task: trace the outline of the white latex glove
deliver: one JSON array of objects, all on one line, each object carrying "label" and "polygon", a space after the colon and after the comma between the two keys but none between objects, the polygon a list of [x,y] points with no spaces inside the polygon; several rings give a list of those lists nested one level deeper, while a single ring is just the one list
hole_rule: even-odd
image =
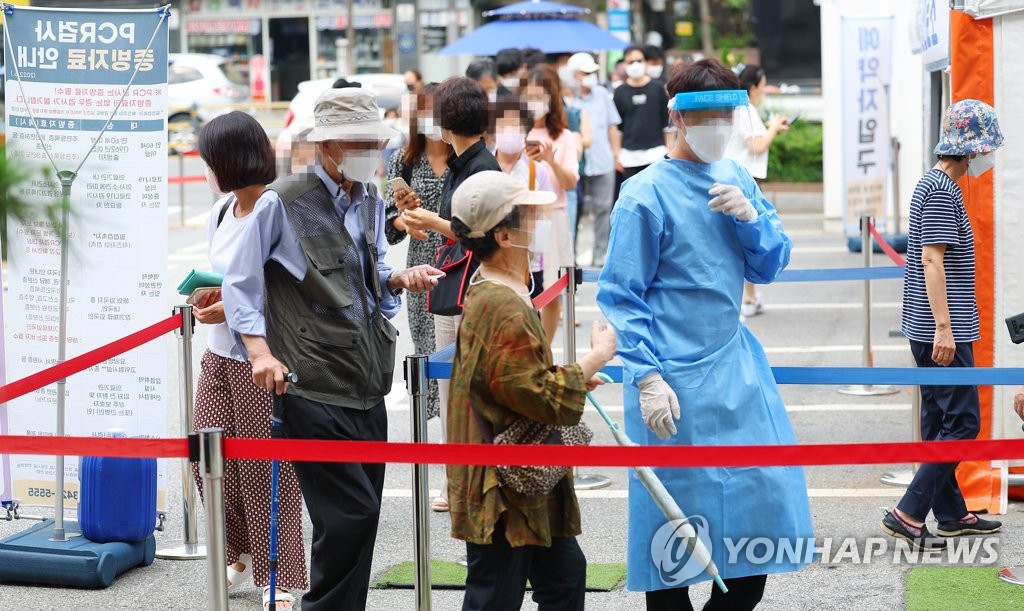
[{"label": "white latex glove", "polygon": [[641,415],[645,424],[660,439],[666,440],[675,435],[677,431],[674,421],[680,419],[680,408],[675,392],[664,380],[660,373],[652,372],[639,381]]},{"label": "white latex glove", "polygon": [[716,196],[708,202],[708,206],[714,211],[730,215],[741,221],[752,221],[758,218],[758,212],[737,186],[714,183],[708,194]]}]

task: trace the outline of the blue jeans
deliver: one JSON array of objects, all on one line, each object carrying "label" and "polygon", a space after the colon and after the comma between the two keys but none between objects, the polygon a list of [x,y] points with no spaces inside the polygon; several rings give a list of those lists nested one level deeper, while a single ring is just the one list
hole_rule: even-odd
[{"label": "blue jeans", "polygon": [[[922,440],[970,440],[976,438],[980,430],[980,407],[977,386],[921,386],[921,430]],[[966,516],[968,511],[954,473],[958,463],[932,463],[921,465],[897,506],[902,512],[924,522],[930,509],[938,522],[957,521]],[[933,344],[910,340],[910,346],[918,367],[938,367],[931,358]],[[948,367],[974,367],[973,348],[971,343],[956,343],[953,361]]]}]

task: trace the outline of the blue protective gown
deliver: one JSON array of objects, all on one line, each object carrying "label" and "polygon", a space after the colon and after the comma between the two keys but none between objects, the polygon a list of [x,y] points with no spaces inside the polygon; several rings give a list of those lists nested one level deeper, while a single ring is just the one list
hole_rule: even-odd
[{"label": "blue protective gown", "polygon": [[[710,165],[666,158],[625,182],[612,214],[610,246],[599,282],[597,302],[617,333],[619,355],[624,363],[625,430],[640,445],[697,445],[792,444],[797,442],[761,344],[738,319],[743,280],[769,284],[788,263],[792,245],[775,211],[745,169],[728,159]],[[794,561],[791,553],[764,563],[750,563],[744,549],[729,563],[725,536],[736,542],[744,537],[807,542],[813,535],[803,468],[654,469],[685,514],[706,518],[713,557],[723,578],[794,571],[807,564],[808,554]],[[710,579],[705,571],[682,582],[664,576],[652,561],[651,540],[667,519],[631,471],[629,488],[628,589],[650,591],[689,585]],[[643,423],[640,410],[638,380],[657,370],[677,394],[681,412],[676,437],[662,442]],[[747,223],[708,209],[708,191],[714,182],[738,185],[760,214],[756,220]],[[752,555],[755,559],[764,554],[763,546]]]}]

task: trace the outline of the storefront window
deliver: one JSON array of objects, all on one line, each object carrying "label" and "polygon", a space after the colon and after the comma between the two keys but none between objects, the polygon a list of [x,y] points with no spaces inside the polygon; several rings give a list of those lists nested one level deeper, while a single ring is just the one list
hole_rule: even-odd
[{"label": "storefront window", "polygon": [[189,21],[187,28],[188,41],[187,48],[194,53],[209,53],[231,58],[238,58],[247,61],[252,55],[262,53],[261,19],[245,19],[243,20],[199,20]]},{"label": "storefront window", "polygon": [[393,16],[389,7],[371,11],[357,3],[354,18],[355,44],[352,56],[354,66],[348,66],[348,49],[346,43],[348,20],[346,15],[317,18],[317,53],[316,66],[317,78],[334,78],[356,74],[383,72],[394,72],[394,45]]}]

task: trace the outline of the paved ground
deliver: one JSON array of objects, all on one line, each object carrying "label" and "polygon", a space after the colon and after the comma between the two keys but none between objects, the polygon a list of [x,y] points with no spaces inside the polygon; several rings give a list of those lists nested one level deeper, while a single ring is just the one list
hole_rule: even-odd
[{"label": "paved ground", "polygon": [[[861,319],[861,282],[779,284],[764,288],[767,311],[748,323],[767,349],[770,362],[776,366],[860,365]],[[0,584],[0,599],[6,607],[29,610],[75,607],[87,609],[165,609],[175,607],[200,608],[206,606],[205,561],[157,561],[153,566],[128,572],[106,590],[96,591]],[[905,560],[893,563],[893,543],[887,540],[888,552],[866,564],[848,559],[835,564],[816,564],[798,573],[771,577],[762,607],[771,610],[835,609],[890,610],[904,607],[903,575],[916,563]],[[832,386],[787,386],[782,389],[801,443],[834,442],[902,441],[910,439],[909,389],[890,396],[859,398],[838,394]],[[818,544],[832,538],[834,556],[844,538],[856,538],[862,557],[865,538],[878,536],[879,507],[893,505],[901,491],[879,484],[880,474],[906,465],[815,467],[806,471]],[[819,195],[777,195],[785,225],[797,244],[791,268],[860,266],[861,255],[847,253],[843,236],[823,230]],[[601,469],[613,482],[607,488],[580,494],[584,532],[579,540],[590,562],[614,562],[624,560],[626,523],[625,469]],[[410,467],[397,464],[388,468],[383,512],[374,561],[375,577],[395,563],[412,559]],[[169,281],[175,282],[194,266],[204,266],[205,250],[201,219],[211,199],[204,185],[188,185],[185,227],[179,222],[176,189],[171,190]],[[904,341],[889,336],[889,329],[898,325],[900,281],[881,281],[875,287],[873,344],[877,366],[907,366],[912,363]],[[1020,504],[1011,504],[1004,533],[998,537],[998,558],[993,565],[1024,563],[1024,516]],[[169,520],[166,531],[157,535],[159,545],[181,540],[180,495],[177,463],[168,467]],[[431,514],[432,558],[455,560],[463,554],[462,545],[449,537],[446,514]],[[393,440],[409,440],[409,405],[398,377],[389,403],[390,435]],[[642,607],[642,595],[618,589],[610,593],[588,593],[588,609],[616,610]],[[368,609],[414,609],[413,591],[370,591]],[[579,292],[578,318],[583,321],[577,345],[586,347],[589,322],[598,316],[593,285],[584,285]],[[251,586],[230,597],[231,609],[259,609],[259,591]],[[436,609],[459,608],[462,592],[434,591],[431,596]],[[167,435],[178,435],[177,393],[171,393],[167,417]],[[595,413],[587,412],[586,420],[597,433],[596,443],[614,443]],[[622,406],[618,387],[600,389],[599,397],[606,406]],[[400,317],[400,356],[413,352],[403,313]],[[589,263],[591,237],[585,228],[580,240],[580,263]],[[0,537],[20,531],[30,524],[0,522]],[[694,588],[694,598],[700,605],[710,592],[707,584]],[[404,248],[396,248],[388,255],[391,262],[404,262]],[[168,338],[169,368],[176,371],[174,343]],[[186,173],[202,174],[196,160],[187,160]],[[430,422],[430,438],[438,439],[439,423]],[[438,482],[439,468],[432,468],[431,482]],[[523,608],[537,608],[527,597]],[[878,255],[875,265],[889,263]]]}]

